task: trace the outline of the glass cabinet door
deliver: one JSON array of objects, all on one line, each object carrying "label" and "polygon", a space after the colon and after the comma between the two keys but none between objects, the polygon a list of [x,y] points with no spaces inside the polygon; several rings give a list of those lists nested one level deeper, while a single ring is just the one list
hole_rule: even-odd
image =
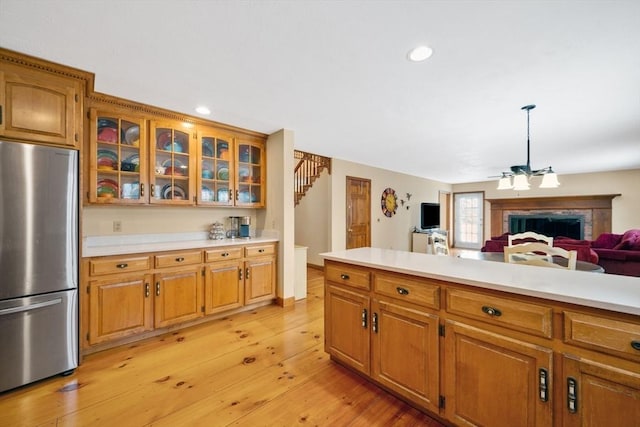
[{"label": "glass cabinet door", "polygon": [[126,117],[116,114],[90,109],[90,128],[89,201],[93,203],[105,203],[128,204],[144,203],[147,201],[146,188],[147,166],[144,140],[146,133],[143,119],[131,117]]},{"label": "glass cabinet door", "polygon": [[237,145],[238,149],[237,154],[236,195],[236,205],[259,207],[264,206],[265,188],[264,176],[265,172],[264,167],[264,143],[260,142],[239,141]]},{"label": "glass cabinet door", "polygon": [[234,175],[233,152],[233,138],[219,134],[209,129],[204,128],[198,131],[198,186],[197,203],[205,205],[215,205],[230,206],[234,204],[233,193],[233,179]]},{"label": "glass cabinet door", "polygon": [[183,128],[180,124],[151,122],[151,166],[153,170],[151,177],[151,203],[170,204],[193,204],[195,197],[193,190],[193,165],[195,158],[190,130]]}]

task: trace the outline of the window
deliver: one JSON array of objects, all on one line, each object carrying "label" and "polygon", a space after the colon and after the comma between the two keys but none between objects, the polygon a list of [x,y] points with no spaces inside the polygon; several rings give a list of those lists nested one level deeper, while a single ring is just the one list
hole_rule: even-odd
[{"label": "window", "polygon": [[468,249],[481,249],[483,241],[483,226],[484,196],[484,192],[474,192],[472,193],[454,193],[454,247]]}]

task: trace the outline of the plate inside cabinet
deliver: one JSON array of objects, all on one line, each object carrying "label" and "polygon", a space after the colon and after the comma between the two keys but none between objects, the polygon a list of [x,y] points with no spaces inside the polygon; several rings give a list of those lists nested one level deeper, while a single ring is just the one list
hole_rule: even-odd
[{"label": "plate inside cabinet", "polygon": [[221,202],[229,202],[229,189],[227,188],[220,188],[217,193],[218,195],[218,201]]},{"label": "plate inside cabinet", "polygon": [[203,201],[215,201],[214,196],[214,192],[207,186],[203,185],[201,191],[201,197]]},{"label": "plate inside cabinet", "polygon": [[162,189],[162,198],[170,200],[181,200],[185,199],[186,195],[185,190],[180,186],[176,184],[172,185],[173,184],[166,184]]},{"label": "plate inside cabinet", "polygon": [[104,170],[117,170],[118,163],[118,159],[117,154],[113,151],[106,149],[98,149],[97,154],[97,168]]},{"label": "plate inside cabinet", "polygon": [[101,198],[111,198],[118,197],[118,184],[113,180],[107,178],[98,180],[97,185],[97,196]]},{"label": "plate inside cabinet", "polygon": [[218,179],[224,181],[228,181],[229,177],[229,172],[228,168],[224,167],[218,169]]},{"label": "plate inside cabinet", "polygon": [[123,141],[128,145],[138,146],[139,144],[140,128],[138,125],[134,125],[125,131]]}]

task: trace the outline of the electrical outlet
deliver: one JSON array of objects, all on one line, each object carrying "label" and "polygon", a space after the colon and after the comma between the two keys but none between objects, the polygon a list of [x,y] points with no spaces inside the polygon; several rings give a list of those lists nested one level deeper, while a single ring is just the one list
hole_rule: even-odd
[{"label": "electrical outlet", "polygon": [[114,220],[113,223],[113,232],[121,232],[122,230],[122,224],[120,220]]}]

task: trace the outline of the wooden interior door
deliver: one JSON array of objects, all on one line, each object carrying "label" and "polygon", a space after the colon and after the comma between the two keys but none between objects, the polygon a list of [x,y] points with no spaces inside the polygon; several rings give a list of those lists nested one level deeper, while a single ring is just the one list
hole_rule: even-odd
[{"label": "wooden interior door", "polygon": [[346,247],[347,249],[371,246],[371,181],[367,179],[348,177],[346,179]]}]

